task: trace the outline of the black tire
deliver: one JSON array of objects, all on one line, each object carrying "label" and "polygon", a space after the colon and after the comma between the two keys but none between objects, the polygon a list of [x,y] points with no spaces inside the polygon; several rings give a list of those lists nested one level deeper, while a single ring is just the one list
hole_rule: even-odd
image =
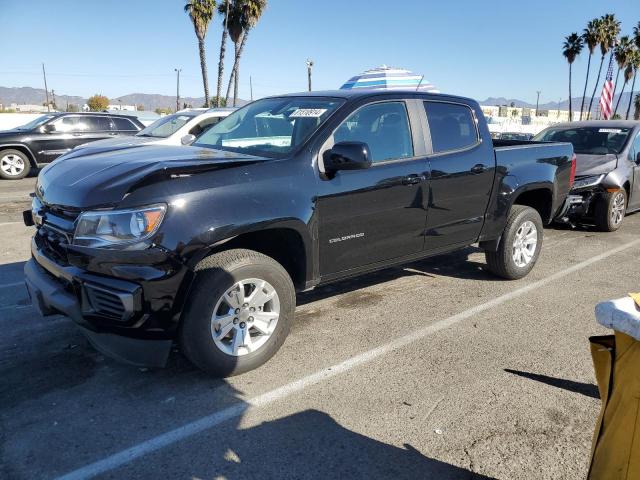
[{"label": "black tire", "polygon": [[[268,361],[280,348],[288,335],[295,310],[295,290],[291,279],[286,270],[277,262],[269,257],[254,251],[242,249],[233,249],[207,257],[196,267],[196,277],[187,302],[187,306],[183,314],[179,339],[182,350],[186,357],[199,368],[220,377],[227,377],[253,370]],[[222,351],[213,340],[212,331],[212,315],[218,301],[237,281],[255,278],[267,281],[275,290],[279,298],[280,312],[275,328],[266,342],[255,351],[238,356],[231,355]]]},{"label": "black tire", "polygon": [[13,158],[13,162],[17,158],[22,164],[23,168],[19,173],[12,175],[9,171],[5,171],[5,168],[0,168],[0,178],[11,180],[15,180],[25,178],[29,173],[31,169],[31,164],[29,158],[22,151],[11,149],[0,150],[0,161],[2,164],[0,167],[4,167],[6,161],[5,158],[9,159]]},{"label": "black tire", "polygon": [[[530,207],[519,205],[513,205],[509,213],[504,231],[496,251],[485,251],[485,254],[488,270],[494,274],[503,278],[511,280],[522,278],[528,274],[533,268],[538,259],[542,247],[543,237],[543,224],[539,213],[534,209]],[[529,262],[523,266],[519,266],[514,259],[513,251],[515,238],[521,226],[528,221],[533,223],[537,232],[537,242],[532,256]]]},{"label": "black tire", "polygon": [[[626,189],[621,189],[615,192],[611,192],[603,193],[595,204],[594,215],[595,224],[600,231],[609,232],[615,231],[621,226],[625,216],[627,201]],[[622,217],[617,222],[613,217],[613,209],[622,201],[624,207],[621,213]]]}]

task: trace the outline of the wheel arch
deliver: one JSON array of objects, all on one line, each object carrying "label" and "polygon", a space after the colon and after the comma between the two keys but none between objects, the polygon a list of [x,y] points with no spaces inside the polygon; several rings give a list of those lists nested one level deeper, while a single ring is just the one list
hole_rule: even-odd
[{"label": "wheel arch", "polygon": [[0,144],[0,153],[4,150],[18,150],[26,155],[30,163],[31,168],[37,168],[37,163],[35,157],[29,147],[23,144]]}]

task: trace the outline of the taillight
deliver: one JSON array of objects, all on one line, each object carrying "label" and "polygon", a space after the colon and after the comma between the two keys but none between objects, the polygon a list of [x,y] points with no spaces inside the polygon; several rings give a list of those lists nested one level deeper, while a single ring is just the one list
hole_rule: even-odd
[{"label": "taillight", "polygon": [[569,181],[569,185],[570,189],[573,187],[575,179],[576,169],[576,163],[577,159],[575,153],[574,153],[571,160],[571,165]]}]

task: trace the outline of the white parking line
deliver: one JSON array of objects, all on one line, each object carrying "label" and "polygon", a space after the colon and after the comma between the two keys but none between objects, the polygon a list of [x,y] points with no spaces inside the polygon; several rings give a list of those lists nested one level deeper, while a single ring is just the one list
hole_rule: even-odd
[{"label": "white parking line", "polygon": [[381,356],[416,342],[483,312],[530,292],[616,254],[640,244],[640,239],[638,239],[574,265],[554,274],[491,300],[412,332],[371,350],[359,354],[342,362],[323,369],[285,385],[224,409],[140,443],[117,453],[73,471],[58,478],[58,480],[74,480],[90,478],[122,466],[138,458],[212,428],[226,421],[240,416],[249,409],[256,409],[288,397],[307,388],[374,360]]},{"label": "white parking line", "polygon": [[24,286],[26,282],[22,281],[21,282],[17,282],[6,284],[0,284],[0,288],[7,288],[19,286]]},{"label": "white parking line", "polygon": [[21,224],[24,225],[24,222],[20,221],[17,221],[13,222],[6,222],[0,223],[0,227],[4,226],[13,225]]}]

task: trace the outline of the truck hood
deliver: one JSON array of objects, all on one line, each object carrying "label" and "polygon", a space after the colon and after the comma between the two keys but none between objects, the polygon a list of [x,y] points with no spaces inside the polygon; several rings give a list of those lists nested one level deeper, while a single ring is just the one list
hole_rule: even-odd
[{"label": "truck hood", "polygon": [[597,175],[609,173],[617,168],[617,156],[614,154],[596,155],[576,154],[576,176],[582,176]]},{"label": "truck hood", "polygon": [[185,175],[269,160],[265,158],[199,147],[146,145],[148,146],[125,147],[86,148],[71,152],[45,167],[39,174],[35,194],[46,204],[77,210],[89,208],[114,206],[139,184],[168,179],[175,175]]},{"label": "truck hood", "polygon": [[159,140],[164,140],[161,138],[134,136],[124,136],[100,140],[81,145],[75,148],[74,151],[77,151],[81,149],[92,148],[119,147],[135,146],[140,145],[153,143]]}]

